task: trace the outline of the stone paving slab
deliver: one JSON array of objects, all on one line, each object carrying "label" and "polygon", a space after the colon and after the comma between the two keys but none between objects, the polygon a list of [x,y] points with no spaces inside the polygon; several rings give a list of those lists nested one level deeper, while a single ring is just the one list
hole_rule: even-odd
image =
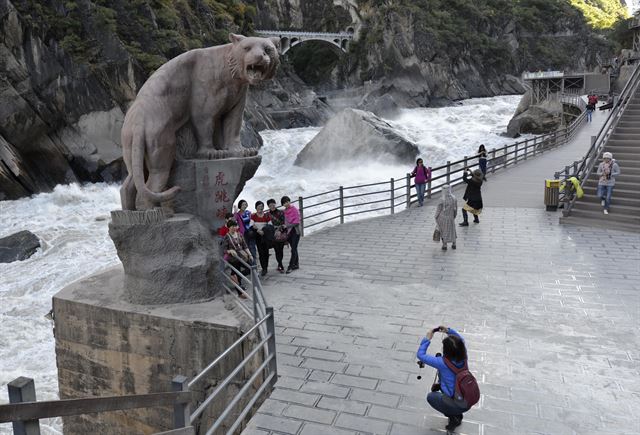
[{"label": "stone paving slab", "polygon": [[[458,329],[467,339],[471,367],[478,377],[482,394],[480,403],[469,412],[456,434],[640,434],[640,333],[640,235],[557,224],[557,215],[542,210],[500,207],[484,209],[481,224],[459,229],[458,250],[444,252],[431,239],[434,208],[423,206],[399,214],[339,226],[304,237],[300,246],[301,269],[289,275],[269,273],[264,281],[266,299],[275,307],[278,334],[279,380],[272,395],[251,422],[245,433],[346,434],[442,434],[447,420],[430,408],[423,400],[435,373],[430,367],[420,371],[415,364],[415,351],[427,328],[443,323]],[[361,244],[359,236],[363,230],[376,236],[376,240]],[[431,354],[442,347],[436,339]],[[321,286],[308,284],[312,280],[324,281]],[[330,282],[325,276],[340,278]],[[398,272],[399,263],[407,268]]]}]

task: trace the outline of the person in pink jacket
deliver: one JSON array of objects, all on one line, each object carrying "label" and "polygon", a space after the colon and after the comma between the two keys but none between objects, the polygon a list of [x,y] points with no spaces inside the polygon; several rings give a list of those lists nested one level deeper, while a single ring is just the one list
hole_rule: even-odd
[{"label": "person in pink jacket", "polygon": [[426,187],[427,184],[431,178],[431,169],[424,166],[422,158],[418,158],[416,162],[416,166],[410,175],[411,177],[415,177],[415,187],[416,189],[418,202],[420,207],[423,206]]},{"label": "person in pink jacket", "polygon": [[298,246],[301,234],[300,223],[300,214],[297,208],[291,204],[291,199],[287,196],[283,196],[281,199],[281,204],[284,208],[285,224],[288,230],[288,241],[291,251],[291,255],[288,267],[286,271],[287,275],[293,271],[299,268]]}]

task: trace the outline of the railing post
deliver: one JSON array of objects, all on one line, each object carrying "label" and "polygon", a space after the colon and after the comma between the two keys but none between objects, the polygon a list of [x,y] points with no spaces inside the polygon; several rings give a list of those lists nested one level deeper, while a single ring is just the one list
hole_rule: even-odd
[{"label": "railing post", "polygon": [[411,190],[410,192],[411,184],[411,175],[407,172],[406,179],[406,206],[407,210],[410,206],[411,198]]},{"label": "railing post", "polygon": [[269,356],[273,354],[273,358],[269,364],[269,372],[274,374],[274,375],[271,381],[271,387],[272,389],[277,381],[277,371],[276,348],[276,334],[275,327],[274,314],[273,307],[266,307],[266,314],[268,317],[266,321],[267,335],[271,334],[271,336],[267,342],[267,347]]},{"label": "railing post", "polygon": [[432,182],[430,178],[427,183],[427,198],[430,199],[432,195]]},{"label": "railing post", "polygon": [[[33,379],[24,377],[20,377],[10,382],[7,386],[8,387],[9,403],[35,402],[36,400],[35,385]],[[40,435],[39,420],[30,420],[26,421],[16,421],[12,422],[14,435]]]},{"label": "railing post", "polygon": [[492,161],[491,170],[492,174],[495,173],[495,162],[496,154],[496,150],[495,148],[491,150],[492,156]]},{"label": "railing post", "polygon": [[465,172],[467,170],[468,160],[468,156],[465,155],[463,161],[463,168]]},{"label": "railing post", "polygon": [[[190,424],[190,405],[189,401],[184,403],[176,403],[174,406],[174,414],[173,419],[174,429],[183,428]],[[177,375],[172,380],[172,391],[177,392],[181,391],[185,392],[189,390],[187,379],[184,375]]]},{"label": "railing post", "polygon": [[303,237],[304,235],[304,214],[303,201],[303,197],[299,195],[298,200],[300,219],[300,236]]},{"label": "railing post", "polygon": [[446,172],[446,183],[449,184],[450,184],[450,171],[451,167],[450,165],[450,161],[447,161]]},{"label": "railing post", "polygon": [[394,214],[394,199],[395,201],[394,194],[394,178],[391,178],[390,181],[390,208],[391,214]]},{"label": "railing post", "polygon": [[528,149],[528,145],[529,139],[526,139],[525,142],[524,159],[525,160],[527,160]]},{"label": "railing post", "polygon": [[517,165],[518,159],[518,152],[519,144],[517,141],[515,145],[514,160],[514,164]]},{"label": "railing post", "polygon": [[343,186],[339,186],[339,206],[340,220],[340,224],[344,224],[344,191]]},{"label": "railing post", "polygon": [[507,168],[508,162],[507,149],[508,149],[506,144],[503,148],[504,166],[504,168]]},{"label": "railing post", "polygon": [[258,302],[256,286],[256,282],[258,278],[257,269],[257,264],[253,264],[251,267],[251,276],[252,296],[253,302],[254,320],[256,323],[259,319],[258,310]]}]

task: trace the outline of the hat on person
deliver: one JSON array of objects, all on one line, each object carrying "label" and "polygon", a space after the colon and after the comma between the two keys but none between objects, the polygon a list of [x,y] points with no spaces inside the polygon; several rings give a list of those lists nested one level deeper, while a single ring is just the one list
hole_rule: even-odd
[{"label": "hat on person", "polygon": [[603,154],[603,158],[607,158],[612,159],[612,153],[608,152],[606,152]]}]

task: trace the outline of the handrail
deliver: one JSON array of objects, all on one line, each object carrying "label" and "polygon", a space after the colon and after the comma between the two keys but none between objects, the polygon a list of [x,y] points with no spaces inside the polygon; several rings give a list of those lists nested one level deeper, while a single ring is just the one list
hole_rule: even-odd
[{"label": "handrail", "polygon": [[188,403],[191,399],[191,392],[165,392],[145,394],[101,397],[93,397],[77,399],[70,399],[47,401],[38,401],[6,404],[0,405],[0,423],[31,420],[96,413],[161,406],[169,406],[178,403]]},{"label": "handrail", "polygon": [[[597,134],[596,139],[591,145],[582,160],[573,162],[573,165],[566,166],[564,170],[564,179],[575,177],[580,181],[580,187],[584,186],[602,150],[613,133],[633,96],[640,84],[640,63],[638,63],[629,79],[625,85],[618,99],[612,110]],[[569,216],[578,196],[574,195],[570,198],[565,197],[565,206],[563,212],[563,216]],[[559,171],[554,174],[555,179],[560,179],[560,175],[563,171]],[[574,171],[571,175],[568,170],[573,166]]]},{"label": "handrail", "polygon": [[[339,218],[339,224],[344,223],[344,217],[365,214],[387,209],[393,214],[398,206],[405,202],[407,209],[417,196],[410,191],[415,187],[410,176],[407,174],[390,180],[351,186],[341,186],[337,189],[297,198],[301,216],[301,229],[304,236],[304,228],[310,228]],[[556,131],[544,134],[487,151],[488,170],[492,173],[518,163],[520,161],[539,154],[552,147],[558,146],[571,140],[585,118],[584,111],[568,125]],[[431,168],[432,176],[427,185],[425,197],[429,198],[440,190],[442,184],[459,185],[462,181],[462,174],[466,169],[477,168],[479,153],[452,162],[448,161],[444,164]],[[561,96],[560,98],[577,107],[583,109],[580,104],[581,99],[570,96]],[[330,193],[338,193],[337,196],[308,204],[309,200]],[[314,209],[314,213],[307,216],[303,213],[308,209]],[[374,206],[387,201],[389,206],[381,207]],[[344,195],[347,190],[355,190],[348,195]],[[345,209],[358,210],[345,213]],[[386,185],[385,190],[378,187]]]}]

